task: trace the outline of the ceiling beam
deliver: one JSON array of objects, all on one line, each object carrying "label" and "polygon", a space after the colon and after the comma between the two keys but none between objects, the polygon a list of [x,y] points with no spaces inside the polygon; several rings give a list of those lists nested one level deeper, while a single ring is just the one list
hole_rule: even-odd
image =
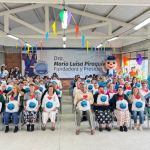
[{"label": "ceiling beam", "polygon": [[[109,18],[102,16],[87,12],[84,12],[80,10],[74,8],[68,7],[66,5],[66,9],[70,10],[71,12],[76,14],[79,15],[80,15],[90,18],[97,20],[100,20],[109,22],[120,25],[121,26],[130,27],[134,27],[134,25],[129,23],[128,23],[118,20],[110,18]],[[58,9],[62,9],[64,7],[60,5],[50,5],[50,6]]]},{"label": "ceiling beam", "polygon": [[3,16],[7,14],[13,14],[21,12],[30,10],[41,7],[44,5],[42,4],[33,4],[35,5],[32,4],[30,5],[24,6],[12,9],[0,12],[0,16]]},{"label": "ceiling beam", "polygon": [[9,15],[5,15],[4,18],[4,31],[7,33],[9,33]]},{"label": "ceiling beam", "polygon": [[[114,0],[116,1],[112,0],[65,0],[65,3],[68,4],[81,4],[96,5],[123,5],[138,6],[150,6],[150,1],[148,0]],[[1,0],[1,2],[10,3],[38,3],[42,4],[40,3],[47,4],[54,4],[63,3],[63,0],[56,1],[54,0]]]},{"label": "ceiling beam", "polygon": [[36,32],[41,34],[45,34],[46,33],[42,30],[26,22],[11,15],[9,15],[9,18],[18,23]]},{"label": "ceiling beam", "polygon": [[[104,22],[102,23],[97,23],[89,25],[84,26],[80,26],[79,31],[83,31],[86,30],[96,27],[106,26],[110,24],[108,22]],[[75,33],[75,28],[70,29],[66,30],[65,33],[71,33]],[[64,32],[64,31],[58,31],[57,33],[58,35],[63,34],[64,34]]]},{"label": "ceiling beam", "polygon": [[[27,35],[15,34],[14,36],[18,37],[22,39],[39,39],[43,38],[43,35]],[[119,39],[150,39],[150,37],[146,36],[120,36]],[[111,36],[86,36],[86,39],[92,40],[107,39],[111,38]],[[82,39],[82,36],[77,36],[73,35],[75,36],[71,35],[73,36],[67,36],[67,39],[73,39],[71,40],[78,39],[78,40]],[[49,39],[62,39],[62,36],[58,35],[59,36],[49,36]],[[0,34],[0,38],[5,38],[7,37],[6,34]]]},{"label": "ceiling beam", "polygon": [[49,17],[50,19],[49,12],[49,6],[46,5],[44,8],[45,9],[44,13],[45,11],[45,32],[49,32],[50,30],[50,26]]},{"label": "ceiling beam", "polygon": [[[82,19],[82,15],[81,15],[79,20],[78,25],[80,25]],[[84,7],[83,12],[85,12],[87,7],[87,3]]]},{"label": "ceiling beam", "polygon": [[[113,6],[105,17],[108,18],[115,9],[117,6],[115,6],[117,5]],[[91,32],[93,32],[97,29],[95,28],[91,30],[93,31]],[[98,21],[101,22],[103,21]]]}]

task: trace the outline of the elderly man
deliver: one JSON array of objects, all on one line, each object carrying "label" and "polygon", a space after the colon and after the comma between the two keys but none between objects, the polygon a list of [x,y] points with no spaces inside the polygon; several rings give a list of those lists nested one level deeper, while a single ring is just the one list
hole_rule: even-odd
[{"label": "elderly man", "polygon": [[82,114],[82,112],[86,112],[86,114],[88,118],[91,129],[91,135],[95,134],[94,133],[94,128],[93,117],[91,109],[91,105],[92,105],[94,101],[92,93],[91,93],[87,91],[87,87],[83,84],[81,84],[80,86],[80,90],[82,91],[77,92],[74,99],[74,104],[76,107],[76,116],[77,124],[76,135],[79,135],[80,131],[80,126]]}]

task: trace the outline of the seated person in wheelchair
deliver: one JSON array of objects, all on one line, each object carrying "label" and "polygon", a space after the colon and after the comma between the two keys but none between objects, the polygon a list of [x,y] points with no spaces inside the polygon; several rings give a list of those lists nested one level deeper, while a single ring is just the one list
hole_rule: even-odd
[{"label": "seated person in wheelchair", "polygon": [[76,116],[77,124],[76,135],[79,135],[80,131],[80,126],[82,114],[82,112],[86,112],[86,114],[88,118],[91,130],[91,135],[95,134],[94,133],[94,129],[93,116],[91,109],[91,106],[93,103],[94,102],[92,93],[87,91],[87,86],[85,86],[82,82],[82,85],[80,85],[80,90],[82,90],[77,93],[76,94],[74,100],[74,104],[76,108]]},{"label": "seated person in wheelchair", "polygon": [[43,99],[42,104],[42,108],[43,112],[42,113],[42,124],[43,122],[42,130],[46,130],[46,126],[48,119],[50,119],[52,124],[51,130],[54,131],[55,129],[56,114],[58,113],[58,109],[60,106],[60,105],[58,97],[55,92],[53,84],[52,86],[51,84],[48,88],[48,90]]},{"label": "seated person in wheelchair", "polygon": [[[131,111],[132,117],[133,115],[134,125],[134,130],[140,129],[138,130],[142,131],[142,126],[144,122],[144,114],[145,104],[145,100],[143,96],[141,95],[140,91],[137,87],[133,87],[131,96],[129,97],[129,101],[132,106]],[[138,125],[137,121],[139,115],[139,123]]]},{"label": "seated person in wheelchair", "polygon": [[111,111],[109,105],[109,99],[108,95],[105,94],[104,87],[101,87],[100,85],[99,89],[99,93],[96,93],[94,96],[94,102],[93,106],[94,106],[93,108],[95,113],[96,119],[96,120],[99,124],[99,130],[100,132],[104,130],[103,129],[102,125],[106,125],[106,128],[104,128],[108,131],[111,131],[111,129],[110,125],[112,121],[112,116]]},{"label": "seated person in wheelchair", "polygon": [[114,95],[110,101],[110,106],[112,110],[113,112],[114,110],[114,114],[117,120],[117,123],[120,128],[121,133],[122,132],[124,131],[126,132],[128,131],[128,127],[130,119],[129,105],[129,101],[127,96],[124,93],[123,88],[124,87],[120,86],[118,88],[117,94]]},{"label": "seated person in wheelchair", "polygon": [[8,93],[8,101],[5,106],[4,117],[4,125],[6,126],[5,131],[5,133],[9,132],[9,125],[11,117],[12,117],[12,120],[15,126],[14,131],[14,133],[18,132],[19,116],[20,99],[20,95],[18,86],[14,86],[11,92]]},{"label": "seated person in wheelchair", "polygon": [[32,82],[29,87],[30,87],[30,91],[24,95],[24,100],[26,101],[25,104],[25,108],[23,113],[24,117],[24,121],[27,126],[27,131],[32,131],[30,132],[34,131],[34,125],[37,120],[38,113],[41,101],[40,103],[41,98],[40,100],[40,94],[35,91],[35,86]]}]

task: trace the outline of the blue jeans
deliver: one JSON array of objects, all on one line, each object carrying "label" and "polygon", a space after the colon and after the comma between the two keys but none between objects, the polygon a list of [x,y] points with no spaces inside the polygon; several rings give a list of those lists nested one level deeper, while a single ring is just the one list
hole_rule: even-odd
[{"label": "blue jeans", "polygon": [[10,121],[10,118],[12,115],[12,119],[15,126],[16,125],[17,126],[19,122],[19,117],[18,112],[11,113],[7,112],[4,112],[4,125],[8,125]]},{"label": "blue jeans", "polygon": [[138,115],[139,117],[140,124],[142,124],[144,123],[144,111],[132,111],[134,122],[136,125],[137,123]]}]

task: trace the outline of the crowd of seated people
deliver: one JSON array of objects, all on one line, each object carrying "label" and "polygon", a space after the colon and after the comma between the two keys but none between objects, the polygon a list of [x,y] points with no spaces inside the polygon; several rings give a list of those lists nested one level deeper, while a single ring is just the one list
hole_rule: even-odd
[{"label": "crowd of seated people", "polygon": [[[85,79],[81,79],[80,75],[76,75],[71,82],[71,90],[72,96],[74,100],[74,105],[76,113],[76,122],[77,126],[76,131],[77,136],[80,132],[80,126],[81,120],[84,120],[84,115],[89,122],[92,136],[95,133],[94,128],[95,121],[99,124],[98,125],[99,130],[101,133],[104,129],[108,131],[112,131],[112,124],[115,119],[120,131],[123,132],[127,132],[129,127],[130,119],[133,119],[134,123],[134,130],[143,131],[143,126],[145,119],[145,112],[149,112],[149,102],[150,92],[148,88],[148,84],[147,80],[141,80],[135,77],[131,78],[124,78],[120,76],[110,77],[111,76],[106,76],[90,75],[85,77]],[[95,120],[93,118],[95,116]]]},{"label": "crowd of seated people", "polygon": [[41,77],[37,75],[33,77],[23,77],[21,74],[17,77],[15,73],[7,72],[0,77],[0,116],[2,120],[2,123],[5,128],[5,133],[8,133],[10,130],[10,124],[14,124],[14,133],[18,132],[19,128],[19,124],[21,120],[22,121],[21,123],[26,125],[28,133],[29,132],[33,132],[35,128],[35,124],[39,118],[39,113],[41,113],[42,127],[42,131],[46,130],[46,126],[48,121],[52,122],[51,123],[51,130],[53,131],[55,130],[55,126],[56,116],[58,112],[61,103],[62,89],[62,85],[60,80],[57,74],[55,72],[49,79],[47,76],[43,77]]}]

